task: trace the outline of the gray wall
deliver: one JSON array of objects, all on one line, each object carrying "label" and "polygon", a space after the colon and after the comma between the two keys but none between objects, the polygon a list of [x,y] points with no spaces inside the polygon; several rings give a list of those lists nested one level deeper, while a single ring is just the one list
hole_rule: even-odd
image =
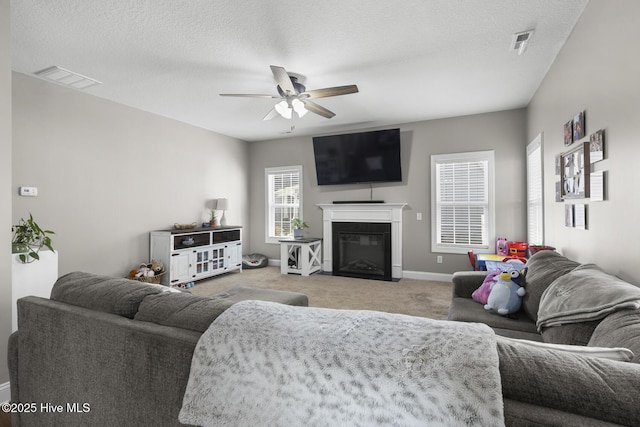
[{"label": "gray wall", "polygon": [[[59,251],[59,275],[78,269],[108,275],[123,276],[149,256],[149,231],[170,227],[175,223],[201,222],[205,203],[215,198],[228,198],[229,208],[225,215],[228,224],[246,225],[249,220],[246,171],[248,167],[247,143],[199,128],[118,104],[22,74],[13,73],[13,221],[32,212],[39,224],[55,231],[54,247]],[[19,197],[18,186],[37,186],[39,197]]]},{"label": "gray wall", "polygon": [[[401,142],[403,173],[403,183],[373,184],[373,199],[407,203],[403,215],[403,270],[446,274],[470,268],[467,255],[443,254],[443,264],[436,264],[436,254],[431,252],[430,219],[430,155],[448,153],[494,149],[496,161],[496,231],[510,239],[517,240],[526,239],[525,180],[526,113],[524,109],[397,125],[401,130]],[[303,168],[304,189],[303,198],[303,217],[310,226],[307,235],[322,236],[321,210],[315,204],[328,203],[337,200],[368,200],[370,196],[370,185],[317,186],[311,137],[295,137],[284,139],[250,143],[250,203],[252,208],[250,246],[252,251],[264,254],[273,259],[279,259],[279,246],[265,243],[264,232],[265,195],[264,168],[271,167],[302,164]],[[422,211],[423,221],[418,221],[415,215]]]},{"label": "gray wall", "polygon": [[[3,201],[0,205],[0,241],[5,243],[0,245],[0,354],[4,357],[7,353],[7,341],[11,331],[11,278],[10,247],[8,243],[11,239],[10,227],[11,223],[11,151],[12,147],[11,142],[12,125],[11,118],[11,83],[10,22],[10,0],[0,0],[0,194]],[[0,363],[0,385],[8,381],[8,371],[6,363]]]},{"label": "gray wall", "polygon": [[[613,2],[604,0],[591,0],[569,38],[530,104],[528,111],[528,134],[529,140],[540,132],[544,133],[545,238],[547,243],[558,247],[566,255],[582,262],[594,262],[610,272],[635,283],[640,283],[637,270],[640,236],[640,224],[637,220],[637,214],[640,210],[640,169],[638,165],[640,158],[640,57],[636,43],[640,36],[640,3],[635,0],[621,0]],[[554,171],[554,157],[567,149],[563,145],[563,125],[581,110],[586,110],[586,135],[605,128],[606,159],[595,164],[595,170],[608,172],[608,201],[591,203],[588,199],[573,202],[587,204],[588,231],[564,227],[564,205],[571,202],[556,203],[554,196],[554,183],[559,180]]]}]

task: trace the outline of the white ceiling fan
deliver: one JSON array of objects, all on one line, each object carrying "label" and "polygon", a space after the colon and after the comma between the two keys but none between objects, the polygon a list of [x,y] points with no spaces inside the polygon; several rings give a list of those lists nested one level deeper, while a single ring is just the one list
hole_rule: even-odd
[{"label": "white ceiling fan", "polygon": [[277,85],[277,89],[279,96],[259,94],[220,94],[220,96],[266,98],[281,99],[266,115],[262,120],[269,120],[279,114],[286,119],[292,119],[294,111],[301,118],[309,111],[330,119],[335,116],[335,113],[310,100],[311,99],[344,95],[359,92],[356,85],[341,86],[312,90],[307,91],[305,86],[298,82],[298,78],[287,73],[283,67],[273,66],[270,67]]}]

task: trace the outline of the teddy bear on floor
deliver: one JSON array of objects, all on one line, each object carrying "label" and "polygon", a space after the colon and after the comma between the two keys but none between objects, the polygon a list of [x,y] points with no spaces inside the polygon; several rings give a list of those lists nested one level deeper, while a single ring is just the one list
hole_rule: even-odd
[{"label": "teddy bear on floor", "polygon": [[504,272],[500,274],[496,283],[492,285],[487,304],[483,307],[488,310],[494,310],[501,315],[507,315],[518,311],[521,306],[522,298],[527,291],[519,285],[524,277],[524,271],[521,273],[515,270],[510,272]]}]

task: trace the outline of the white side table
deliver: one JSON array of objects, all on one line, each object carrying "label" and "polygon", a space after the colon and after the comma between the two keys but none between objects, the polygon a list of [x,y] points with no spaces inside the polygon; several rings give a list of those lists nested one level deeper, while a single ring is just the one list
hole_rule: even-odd
[{"label": "white side table", "polygon": [[308,276],[313,273],[321,270],[322,259],[322,238],[302,238],[298,239],[292,239],[280,240],[281,266],[281,273],[286,274],[290,273],[299,274],[303,276]]}]

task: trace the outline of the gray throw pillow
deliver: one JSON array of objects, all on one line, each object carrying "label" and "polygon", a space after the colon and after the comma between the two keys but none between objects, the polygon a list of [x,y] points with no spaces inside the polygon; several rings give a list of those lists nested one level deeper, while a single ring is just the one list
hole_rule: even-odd
[{"label": "gray throw pillow", "polygon": [[635,363],[640,363],[640,310],[622,310],[606,316],[595,329],[588,344],[589,346],[604,347],[624,347],[629,349],[634,352],[635,356],[631,361]]},{"label": "gray throw pillow", "polygon": [[571,345],[579,345],[586,346],[589,342],[595,329],[602,320],[595,320],[591,321],[576,323],[570,323],[562,325],[545,328],[544,327],[541,333],[544,342],[547,343]]},{"label": "gray throw pillow", "polygon": [[522,302],[522,308],[528,317],[537,322],[538,311],[540,300],[543,293],[550,284],[559,277],[573,270],[580,264],[565,257],[554,251],[548,250],[536,252],[528,261],[527,264],[527,272],[525,282],[526,293]]}]

